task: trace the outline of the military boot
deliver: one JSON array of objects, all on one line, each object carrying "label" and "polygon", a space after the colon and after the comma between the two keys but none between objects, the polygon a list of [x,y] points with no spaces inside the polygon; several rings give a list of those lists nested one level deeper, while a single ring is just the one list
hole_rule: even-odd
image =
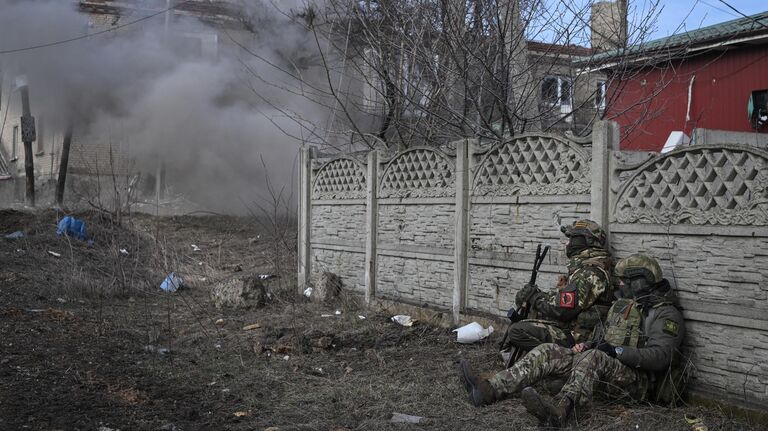
[{"label": "military boot", "polygon": [[573,408],[573,402],[567,397],[562,397],[555,402],[546,397],[542,396],[532,387],[526,387],[521,393],[521,398],[527,411],[538,418],[542,423],[552,427],[561,428],[567,426],[568,420]]},{"label": "military boot", "polygon": [[460,375],[465,388],[469,394],[469,398],[473,405],[478,407],[494,403],[499,399],[497,392],[490,383],[486,376],[477,374],[473,372],[469,364],[466,360],[462,359],[459,364]]}]

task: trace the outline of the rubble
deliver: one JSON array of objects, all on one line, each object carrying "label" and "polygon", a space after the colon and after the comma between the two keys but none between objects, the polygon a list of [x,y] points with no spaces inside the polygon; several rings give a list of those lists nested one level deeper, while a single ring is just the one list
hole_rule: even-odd
[{"label": "rubble", "polygon": [[210,295],[214,305],[218,308],[254,308],[264,306],[271,298],[271,294],[268,287],[262,281],[257,273],[249,272],[244,272],[233,275],[217,283],[211,288]]}]

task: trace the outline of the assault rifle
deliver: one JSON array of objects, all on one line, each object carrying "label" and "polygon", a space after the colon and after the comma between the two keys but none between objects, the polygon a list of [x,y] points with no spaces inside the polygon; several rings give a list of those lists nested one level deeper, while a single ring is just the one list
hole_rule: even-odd
[{"label": "assault rifle", "polygon": [[[549,245],[545,246],[542,252],[542,246],[540,243],[537,247],[534,263],[529,283],[531,285],[535,285],[539,269],[550,247]],[[530,306],[527,302],[524,302],[519,309],[511,308],[507,311],[507,316],[511,323],[511,325],[527,318]],[[517,346],[506,361],[505,368],[508,368],[512,365],[523,355],[523,351]],[[500,349],[504,348],[507,340],[509,331],[507,331],[500,345]]]}]

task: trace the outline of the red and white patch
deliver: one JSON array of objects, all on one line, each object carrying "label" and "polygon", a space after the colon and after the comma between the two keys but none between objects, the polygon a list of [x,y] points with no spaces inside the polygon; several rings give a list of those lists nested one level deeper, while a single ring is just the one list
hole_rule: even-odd
[{"label": "red and white patch", "polygon": [[575,292],[560,292],[559,297],[559,304],[560,308],[571,308],[569,309],[575,308],[576,302],[576,297]]}]

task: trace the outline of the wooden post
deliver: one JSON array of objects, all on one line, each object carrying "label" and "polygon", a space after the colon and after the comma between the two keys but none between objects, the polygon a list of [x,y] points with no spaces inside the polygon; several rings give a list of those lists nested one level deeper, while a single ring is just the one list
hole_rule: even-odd
[{"label": "wooden post", "polygon": [[454,248],[455,252],[454,271],[454,286],[452,310],[452,318],[454,325],[459,325],[461,313],[466,308],[466,293],[468,277],[468,261],[467,254],[468,250],[469,192],[469,168],[468,153],[469,143],[466,139],[456,144],[456,173],[455,184],[456,188],[455,223],[455,241]]},{"label": "wooden post", "polygon": [[311,154],[307,146],[302,146],[299,156],[299,184],[298,225],[298,284],[300,295],[308,285],[310,278],[310,239],[311,217]]},{"label": "wooden post", "polygon": [[67,126],[64,137],[62,146],[56,191],[56,203],[59,207],[63,207],[63,201],[68,167],[68,163],[70,151],[73,132],[73,123],[70,121]]},{"label": "wooden post", "polygon": [[366,243],[365,278],[365,302],[370,305],[375,297],[376,285],[377,259],[377,234],[378,212],[377,202],[378,168],[378,153],[376,149],[368,153],[367,166],[367,177],[366,181],[367,189],[366,212]]},{"label": "wooden post", "polygon": [[25,151],[26,201],[28,206],[35,207],[35,188],[34,165],[34,153],[32,143],[36,140],[35,121],[31,114],[29,98],[29,89],[27,84],[21,77],[19,87],[21,95],[22,107],[21,127],[22,139]]}]

